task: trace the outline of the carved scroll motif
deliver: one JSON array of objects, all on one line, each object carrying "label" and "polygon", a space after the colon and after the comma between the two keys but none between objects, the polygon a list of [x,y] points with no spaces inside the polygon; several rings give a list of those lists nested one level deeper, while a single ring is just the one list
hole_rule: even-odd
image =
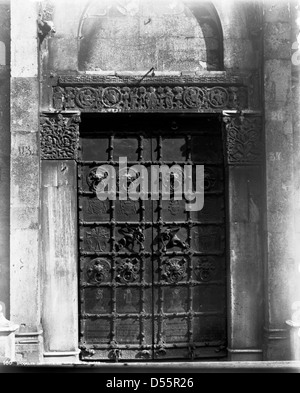
[{"label": "carved scroll motif", "polygon": [[255,164],[261,162],[262,146],[262,134],[261,130],[262,124],[260,116],[249,115],[251,116],[225,116],[223,120],[225,124],[226,134],[226,144],[228,164]]},{"label": "carved scroll motif", "polygon": [[235,109],[239,106],[245,106],[245,99],[244,88],[240,87],[224,87],[218,86],[210,87],[188,86],[150,86],[146,85],[140,86],[109,86],[105,87],[94,86],[71,87],[57,86],[53,88],[53,105],[56,110],[65,110],[78,109],[84,112],[102,112],[113,111],[122,112],[131,111],[135,112],[142,111],[176,111],[180,110],[187,111],[217,111],[225,109]]},{"label": "carved scroll motif", "polygon": [[40,125],[41,147],[41,155],[42,159],[76,159],[79,143],[79,129],[80,117],[77,115],[70,117],[65,117],[60,114],[55,114],[41,117]]}]

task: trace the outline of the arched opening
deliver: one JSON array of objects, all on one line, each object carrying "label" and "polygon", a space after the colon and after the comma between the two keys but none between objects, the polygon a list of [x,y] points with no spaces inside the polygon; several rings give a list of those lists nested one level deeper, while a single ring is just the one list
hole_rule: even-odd
[{"label": "arched opening", "polygon": [[152,68],[158,71],[187,71],[194,72],[223,70],[223,36],[220,21],[217,13],[211,2],[201,2],[178,0],[112,0],[93,1],[86,9],[82,17],[79,29],[79,35],[80,41],[78,62],[80,71],[147,71]]},{"label": "arched opening", "polygon": [[5,66],[6,64],[6,47],[4,43],[5,42],[0,41],[0,66]]}]

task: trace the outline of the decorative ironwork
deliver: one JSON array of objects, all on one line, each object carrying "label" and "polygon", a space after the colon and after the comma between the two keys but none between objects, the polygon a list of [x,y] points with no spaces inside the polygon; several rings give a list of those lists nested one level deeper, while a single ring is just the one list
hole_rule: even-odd
[{"label": "decorative ironwork", "polygon": [[129,258],[125,260],[127,261],[119,261],[119,262],[116,269],[117,275],[116,277],[120,282],[125,283],[130,283],[136,281],[138,278],[139,268],[140,270],[139,264],[139,260],[136,258],[131,259]]},{"label": "decorative ironwork", "polygon": [[120,170],[119,173],[117,180],[117,187],[120,192],[120,179],[121,177],[126,179],[126,183],[125,181],[123,185],[123,190],[127,191],[132,183],[140,177],[140,173],[133,168],[131,167],[129,172],[127,168],[125,168]]},{"label": "decorative ironwork", "polygon": [[147,359],[151,358],[151,352],[148,350],[145,349],[141,351],[140,352],[138,355],[138,357]]},{"label": "decorative ironwork", "polygon": [[139,210],[139,204],[138,202],[127,200],[129,201],[120,201],[119,204],[119,213],[128,217],[129,216],[137,214]]},{"label": "decorative ironwork", "polygon": [[176,216],[180,211],[181,210],[181,206],[180,201],[174,200],[173,199],[169,202],[168,209],[168,210],[171,214],[172,215]]},{"label": "decorative ironwork", "polygon": [[216,270],[216,266],[214,258],[207,256],[199,258],[198,262],[195,268],[195,273],[197,277],[200,280],[204,282],[208,282],[212,279],[214,275]]},{"label": "decorative ironwork", "polygon": [[87,244],[90,250],[90,251],[99,252],[103,252],[106,250],[107,246],[107,241],[109,240],[110,236],[109,232],[106,229],[99,227],[91,229],[92,230],[88,232],[87,230],[86,234],[86,238]]},{"label": "decorative ironwork", "polygon": [[173,193],[177,191],[182,192],[182,186],[184,178],[184,172],[180,167],[176,168],[172,167],[172,172],[170,172],[170,176],[163,176],[162,182],[165,189],[168,190],[170,189],[170,192]]},{"label": "decorative ironwork", "polygon": [[84,345],[80,345],[79,347],[80,351],[80,357],[93,357],[91,356],[95,355],[95,350],[94,350],[90,348],[88,348]]},{"label": "decorative ironwork", "polygon": [[180,110],[191,111],[206,111],[211,112],[229,109],[238,109],[239,106],[245,107],[245,93],[241,90],[244,88],[216,86],[212,87],[186,86],[152,86],[144,85],[142,86],[112,86],[106,87],[100,86],[69,87],[55,86],[53,89],[53,105],[56,110],[68,110],[77,108],[83,112],[130,111],[136,112],[143,111],[176,111]]},{"label": "decorative ironwork", "polygon": [[115,361],[116,363],[119,362],[119,361],[122,356],[122,351],[118,349],[113,349],[111,352],[111,356]]},{"label": "decorative ironwork", "polygon": [[[225,343],[226,319],[225,300],[219,303],[219,292],[224,290],[225,259],[224,255],[225,235],[224,218],[215,215],[214,206],[223,204],[224,179],[222,172],[221,128],[215,129],[213,124],[208,124],[204,118],[187,117],[183,125],[177,116],[162,125],[161,131],[148,132],[152,126],[151,120],[145,124],[133,116],[128,117],[127,128],[122,131],[118,122],[113,115],[101,129],[110,131],[96,135],[83,129],[82,138],[90,140],[84,146],[79,168],[78,184],[79,190],[80,263],[81,275],[80,289],[82,302],[80,318],[82,344],[89,342],[95,353],[91,358],[88,354],[81,356],[85,361],[116,360],[143,359],[147,361],[158,359],[183,358],[205,356],[219,357],[224,355],[214,352],[219,345]],[[103,153],[103,143],[108,147],[109,157],[104,157],[116,166],[115,158],[134,152],[136,156],[134,162],[141,162],[146,165],[165,163],[175,166],[182,144],[173,144],[173,132],[177,128],[185,145],[179,167],[192,163],[208,161],[204,188],[209,191],[208,208],[199,215],[185,210],[185,201],[163,200],[163,193],[158,193],[157,201],[121,201],[117,192],[117,200],[112,200],[101,206],[105,214],[98,218],[98,208],[90,208],[89,201],[96,201],[94,190],[102,179],[97,176],[96,165],[103,165],[103,161],[93,161],[99,145],[99,154]],[[199,144],[199,129],[203,130],[205,144],[212,129],[212,143],[217,144],[214,157],[203,152],[202,148],[195,154],[191,146]],[[106,89],[106,105],[111,105],[120,98],[113,90]],[[136,144],[122,142],[127,137],[126,129],[139,136]],[[189,105],[193,105],[198,89],[184,98]],[[209,337],[201,327],[201,320],[209,327]],[[169,186],[174,189],[176,179],[171,177]],[[168,94],[171,102],[174,98],[172,89]],[[135,172],[132,173],[129,183],[135,180]],[[219,271],[218,280],[210,279]],[[97,260],[109,262],[110,266],[97,262]],[[105,88],[117,86],[106,84]],[[209,262],[216,264],[216,270]],[[159,105],[152,96],[153,103]],[[89,158],[89,149],[93,156]],[[211,298],[207,299],[207,292]]]},{"label": "decorative ironwork", "polygon": [[145,239],[144,232],[143,234],[143,229],[140,227],[132,227],[128,226],[125,228],[120,228],[119,231],[123,236],[123,238],[121,238],[116,246],[118,252],[119,251],[123,249],[126,249],[130,251],[134,251],[134,248],[136,243],[141,246],[142,246]]},{"label": "decorative ironwork", "polygon": [[79,128],[80,118],[77,114],[71,117],[66,117],[60,114],[46,116],[42,116],[40,121],[41,127],[40,133],[41,137],[41,153],[42,159],[76,159],[79,143]]},{"label": "decorative ironwork", "polygon": [[91,192],[96,192],[97,188],[97,187],[102,181],[108,177],[108,174],[106,170],[100,167],[96,167],[96,168],[91,169],[88,175],[87,176],[87,183]]},{"label": "decorative ironwork", "polygon": [[245,116],[225,116],[223,119],[225,124],[226,132],[227,155],[228,163],[231,164],[255,164],[261,160],[262,147],[261,136],[261,117],[252,115]]},{"label": "decorative ironwork", "polygon": [[166,260],[164,266],[164,272],[162,276],[166,281],[173,283],[177,283],[182,280],[183,280],[186,275],[186,263],[187,263],[186,259],[182,258],[174,258],[172,259]]},{"label": "decorative ironwork", "polygon": [[188,244],[180,239],[177,235],[177,234],[181,228],[174,227],[174,228],[166,228],[162,234],[161,232],[160,239],[162,241],[163,245],[162,251],[164,252],[174,247],[178,247],[184,250],[188,249]]},{"label": "decorative ironwork", "polygon": [[95,215],[100,216],[107,213],[108,211],[108,207],[106,202],[105,201],[101,201],[97,199],[91,199],[93,200],[89,200],[87,206],[87,214],[90,215]]},{"label": "decorative ironwork", "polygon": [[105,259],[100,258],[96,258],[90,262],[90,266],[87,271],[87,273],[88,279],[90,283],[101,283],[108,279],[111,267],[110,262]]},{"label": "decorative ironwork", "polygon": [[157,344],[156,351],[156,356],[166,356],[167,352],[166,347],[166,343],[162,340]]}]

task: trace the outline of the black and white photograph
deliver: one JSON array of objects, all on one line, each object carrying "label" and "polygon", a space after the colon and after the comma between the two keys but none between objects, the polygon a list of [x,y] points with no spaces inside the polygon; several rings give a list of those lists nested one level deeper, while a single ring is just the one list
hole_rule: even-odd
[{"label": "black and white photograph", "polygon": [[0,373],[97,373],[102,391],[124,389],[141,392],[165,389],[200,391],[202,373],[300,373],[300,0],[0,0]]}]

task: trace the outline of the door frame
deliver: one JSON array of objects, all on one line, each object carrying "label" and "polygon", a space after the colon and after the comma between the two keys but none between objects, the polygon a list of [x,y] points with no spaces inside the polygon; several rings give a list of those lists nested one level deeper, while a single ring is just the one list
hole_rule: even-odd
[{"label": "door frame", "polygon": [[[181,77],[173,76],[147,77],[143,79],[133,76],[65,75],[51,78],[49,84],[50,110],[41,113],[40,130],[42,173],[49,162],[75,166],[79,144],[79,129],[80,117],[82,113],[187,113],[209,116],[219,115],[222,125],[224,146],[228,221],[227,246],[228,254],[227,263],[228,281],[227,285],[228,313],[228,346],[229,360],[248,358],[259,361],[262,355],[262,341],[261,334],[263,319],[263,306],[261,302],[263,296],[262,229],[262,216],[261,197],[254,191],[261,182],[261,177],[263,153],[262,148],[262,113],[248,109],[250,88],[246,80],[237,76],[228,76],[222,72],[212,72],[204,75]],[[56,331],[61,317],[56,313],[56,305],[48,302],[43,316],[45,348],[48,353],[58,351],[58,347],[52,344],[57,341],[52,332],[59,336],[65,334],[65,326]],[[72,332],[72,338],[68,348],[78,354],[78,329],[74,325],[74,317],[78,311],[78,305],[73,302],[70,306],[70,317],[67,322]],[[53,276],[53,265],[48,255],[50,245],[45,237],[42,250],[44,270]],[[78,284],[77,257],[73,268],[69,266],[65,273],[70,285],[74,290],[74,279]],[[57,278],[53,277],[53,284],[64,297]],[[247,245],[249,233],[254,234],[251,248]],[[77,247],[77,237],[68,239],[68,243]],[[42,213],[42,221],[47,222],[48,210]],[[46,297],[50,295],[45,290],[42,296]],[[238,201],[242,202],[237,210]],[[45,236],[50,236],[49,230]]]},{"label": "door frame", "polygon": [[[105,152],[101,149],[106,158],[98,156],[97,161],[93,161],[97,157],[87,157],[81,149],[79,153],[78,172],[78,202],[79,228],[81,227],[79,238],[79,245],[80,277],[79,290],[81,303],[86,301],[84,293],[86,287],[89,287],[89,281],[85,274],[86,270],[85,263],[89,265],[96,261],[100,263],[109,264],[114,264],[115,268],[121,257],[120,255],[114,256],[108,249],[105,253],[103,249],[99,255],[94,249],[95,253],[92,257],[87,251],[90,251],[88,246],[84,244],[84,227],[88,227],[90,231],[93,224],[102,229],[101,222],[94,215],[92,219],[84,218],[83,211],[87,212],[83,207],[87,202],[86,198],[93,197],[94,186],[92,190],[88,188],[85,181],[87,173],[94,168],[99,165],[106,163],[108,164],[111,159],[114,164],[118,160],[111,155],[114,147],[114,142],[109,138],[114,135],[113,140],[115,141],[117,137],[124,138],[129,137],[136,139],[137,144],[142,143],[140,138],[138,138],[137,130],[141,129],[142,133],[145,138],[153,138],[157,140],[157,145],[162,153],[162,140],[160,146],[159,137],[163,138],[177,138],[176,137],[184,138],[190,147],[190,158],[183,158],[190,160],[192,157],[192,144],[187,142],[187,136],[196,137],[201,134],[207,138],[212,130],[214,140],[218,139],[219,153],[218,158],[211,160],[207,165],[217,166],[217,170],[220,176],[218,176],[222,189],[221,197],[223,201],[224,211],[226,204],[225,171],[222,133],[220,120],[217,115],[213,115],[213,124],[208,124],[207,119],[212,119],[212,116],[203,115],[203,122],[199,123],[199,116],[194,114],[165,114],[157,113],[149,115],[144,113],[132,115],[132,119],[134,124],[132,128],[128,124],[128,128],[131,134],[122,132],[123,122],[130,121],[127,114],[122,113],[120,114],[109,114],[109,117],[103,118],[106,114],[85,114],[82,117],[82,129],[80,134],[83,139],[96,138],[97,130],[93,128],[91,129],[93,123],[98,124],[97,128],[102,129],[98,135],[106,139],[109,150]],[[128,342],[130,348],[126,347],[126,343],[119,341],[116,337],[117,343],[113,342],[106,345],[101,342],[97,343],[97,341],[86,344],[84,339],[87,333],[82,337],[80,337],[80,346],[83,350],[81,354],[82,360],[89,361],[97,361],[102,354],[98,355],[98,350],[104,354],[107,352],[107,356],[110,360],[114,360],[116,356],[124,361],[132,361],[135,359],[129,357],[125,359],[121,354],[125,352],[128,356],[128,351],[133,355],[140,356],[139,361],[149,361],[175,359],[180,359],[179,355],[186,356],[181,358],[182,360],[201,359],[220,359],[226,357],[227,353],[226,349],[227,347],[227,313],[225,287],[227,286],[226,277],[227,245],[225,240],[222,255],[215,249],[208,250],[207,254],[215,254],[213,258],[215,258],[222,262],[222,277],[218,277],[218,281],[223,281],[218,284],[223,289],[219,293],[215,283],[213,285],[218,294],[223,293],[222,302],[218,309],[209,311],[222,312],[222,316],[218,314],[219,320],[224,322],[222,329],[222,333],[225,337],[218,339],[206,340],[210,343],[209,347],[204,339],[198,341],[198,345],[196,348],[196,340],[194,340],[195,346],[187,342],[178,343],[171,341],[171,337],[166,343],[162,336],[157,342],[155,331],[152,332],[153,336],[151,341],[148,335],[149,340],[148,344],[136,343],[132,343]],[[156,228],[161,219],[165,228],[166,222],[170,225],[177,225],[186,232],[186,236],[192,236],[193,229],[188,222],[187,212],[184,219],[173,216],[163,219],[163,205],[160,206],[160,219],[156,218],[152,223],[152,229]],[[114,223],[112,230],[116,225],[120,230],[120,225],[124,225],[126,221],[132,221],[137,222],[140,220],[150,222],[150,219],[145,217],[143,213],[139,213],[139,217],[123,219],[118,218],[117,209],[118,203],[115,201],[112,208],[115,213],[112,217],[109,212],[110,220],[107,216],[103,224],[108,231],[107,222]],[[184,256],[182,248],[176,251],[180,254],[175,257],[184,258],[187,266],[197,262],[194,260],[200,260],[205,254],[201,256],[196,252],[201,250],[192,245],[189,249],[197,254],[189,257],[188,252],[190,250],[186,250],[187,254]],[[195,315],[193,314],[202,311],[199,309],[197,310],[194,302],[193,313],[189,314],[191,305],[189,302],[189,306],[184,312],[189,328],[195,331],[196,328],[192,329],[192,326],[195,326],[195,319],[199,321],[206,316]],[[155,256],[155,251],[147,249],[144,254],[151,253],[151,257],[145,254],[145,258],[149,258],[153,261],[161,258],[161,262],[156,261],[159,266],[163,267],[164,261],[168,258],[175,258],[172,250],[164,250],[169,251],[168,255],[162,254],[159,257]],[[196,279],[193,274],[189,278],[189,268],[187,272],[188,280],[184,286],[182,278],[180,287],[185,291],[190,290],[191,286],[190,280],[195,280],[199,281],[197,288],[200,289],[200,281],[205,285],[204,280]],[[96,311],[88,311],[84,306],[79,309],[80,321],[80,327],[84,330],[84,322],[86,314],[98,314]],[[227,218],[225,213],[222,221],[217,226],[221,231],[221,236],[226,238]],[[118,306],[116,298],[113,296],[112,298],[116,308],[114,312],[118,321],[124,321],[124,316],[120,317],[119,314],[123,314],[121,310],[117,311]],[[151,325],[162,328],[163,321],[157,314],[156,318],[152,320]],[[170,165],[183,165],[184,161],[177,162],[178,157],[175,154],[174,157],[168,159]],[[151,160],[147,154],[147,159],[139,158],[143,161],[147,161],[147,167],[150,160],[157,163],[158,158],[152,157]],[[159,287],[153,282],[151,288],[158,297]],[[189,218],[193,224],[197,224],[193,221],[200,221],[192,214]],[[112,237],[112,243],[116,243],[116,231],[114,230]],[[155,307],[152,302],[152,317],[160,311],[154,311]],[[111,124],[113,120],[118,129],[114,132]],[[103,321],[107,320],[108,316],[107,310],[103,316]],[[155,116],[154,122],[149,127],[151,116]],[[91,356],[94,345],[97,347],[95,354]],[[143,126],[139,124],[146,124],[147,131],[142,131]],[[100,282],[107,291],[107,286],[105,286],[106,280]],[[106,127],[102,127],[101,119],[105,120]],[[170,315],[164,317],[166,322],[170,321]],[[169,312],[164,306],[161,310],[168,314]],[[170,282],[166,282],[163,288],[167,289]],[[106,133],[104,131],[107,127],[112,129]],[[97,320],[101,323],[100,315],[97,315]],[[177,131],[172,129],[173,125],[176,125]],[[220,189],[218,188],[213,191],[220,193]],[[171,288],[177,288],[175,282]],[[162,161],[165,162],[164,156],[161,156]],[[167,298],[164,298],[163,303],[167,302]],[[112,291],[116,297],[115,291],[110,287]],[[191,293],[188,295],[193,297],[196,296]],[[92,260],[84,262],[86,258]],[[161,127],[160,133],[156,130]],[[212,129],[207,131],[206,126]],[[150,277],[148,277],[147,283],[149,284]],[[154,154],[155,149],[150,152]],[[95,284],[92,277],[92,284]],[[210,279],[205,283],[209,284]],[[145,206],[145,201],[141,206]],[[213,276],[210,281],[214,281]],[[160,230],[163,229],[159,224]],[[162,250],[158,247],[157,251]],[[185,161],[186,164],[191,161]],[[188,352],[189,358],[185,352]],[[88,320],[92,317],[89,315]],[[210,225],[215,226],[216,223]],[[115,330],[111,328],[111,332]],[[136,345],[136,349],[132,348]],[[127,154],[124,151],[124,156]],[[206,159],[209,159],[207,154]],[[201,160],[198,155],[198,160]],[[218,198],[221,196],[218,193]],[[134,254],[138,253],[135,250]],[[151,301],[154,302],[154,297]],[[147,314],[151,313],[148,310]],[[187,147],[187,154],[189,150]],[[133,314],[136,312],[132,310]],[[119,119],[117,116],[121,116]],[[97,219],[97,225],[95,221]],[[188,301],[188,296],[186,300]]]}]

